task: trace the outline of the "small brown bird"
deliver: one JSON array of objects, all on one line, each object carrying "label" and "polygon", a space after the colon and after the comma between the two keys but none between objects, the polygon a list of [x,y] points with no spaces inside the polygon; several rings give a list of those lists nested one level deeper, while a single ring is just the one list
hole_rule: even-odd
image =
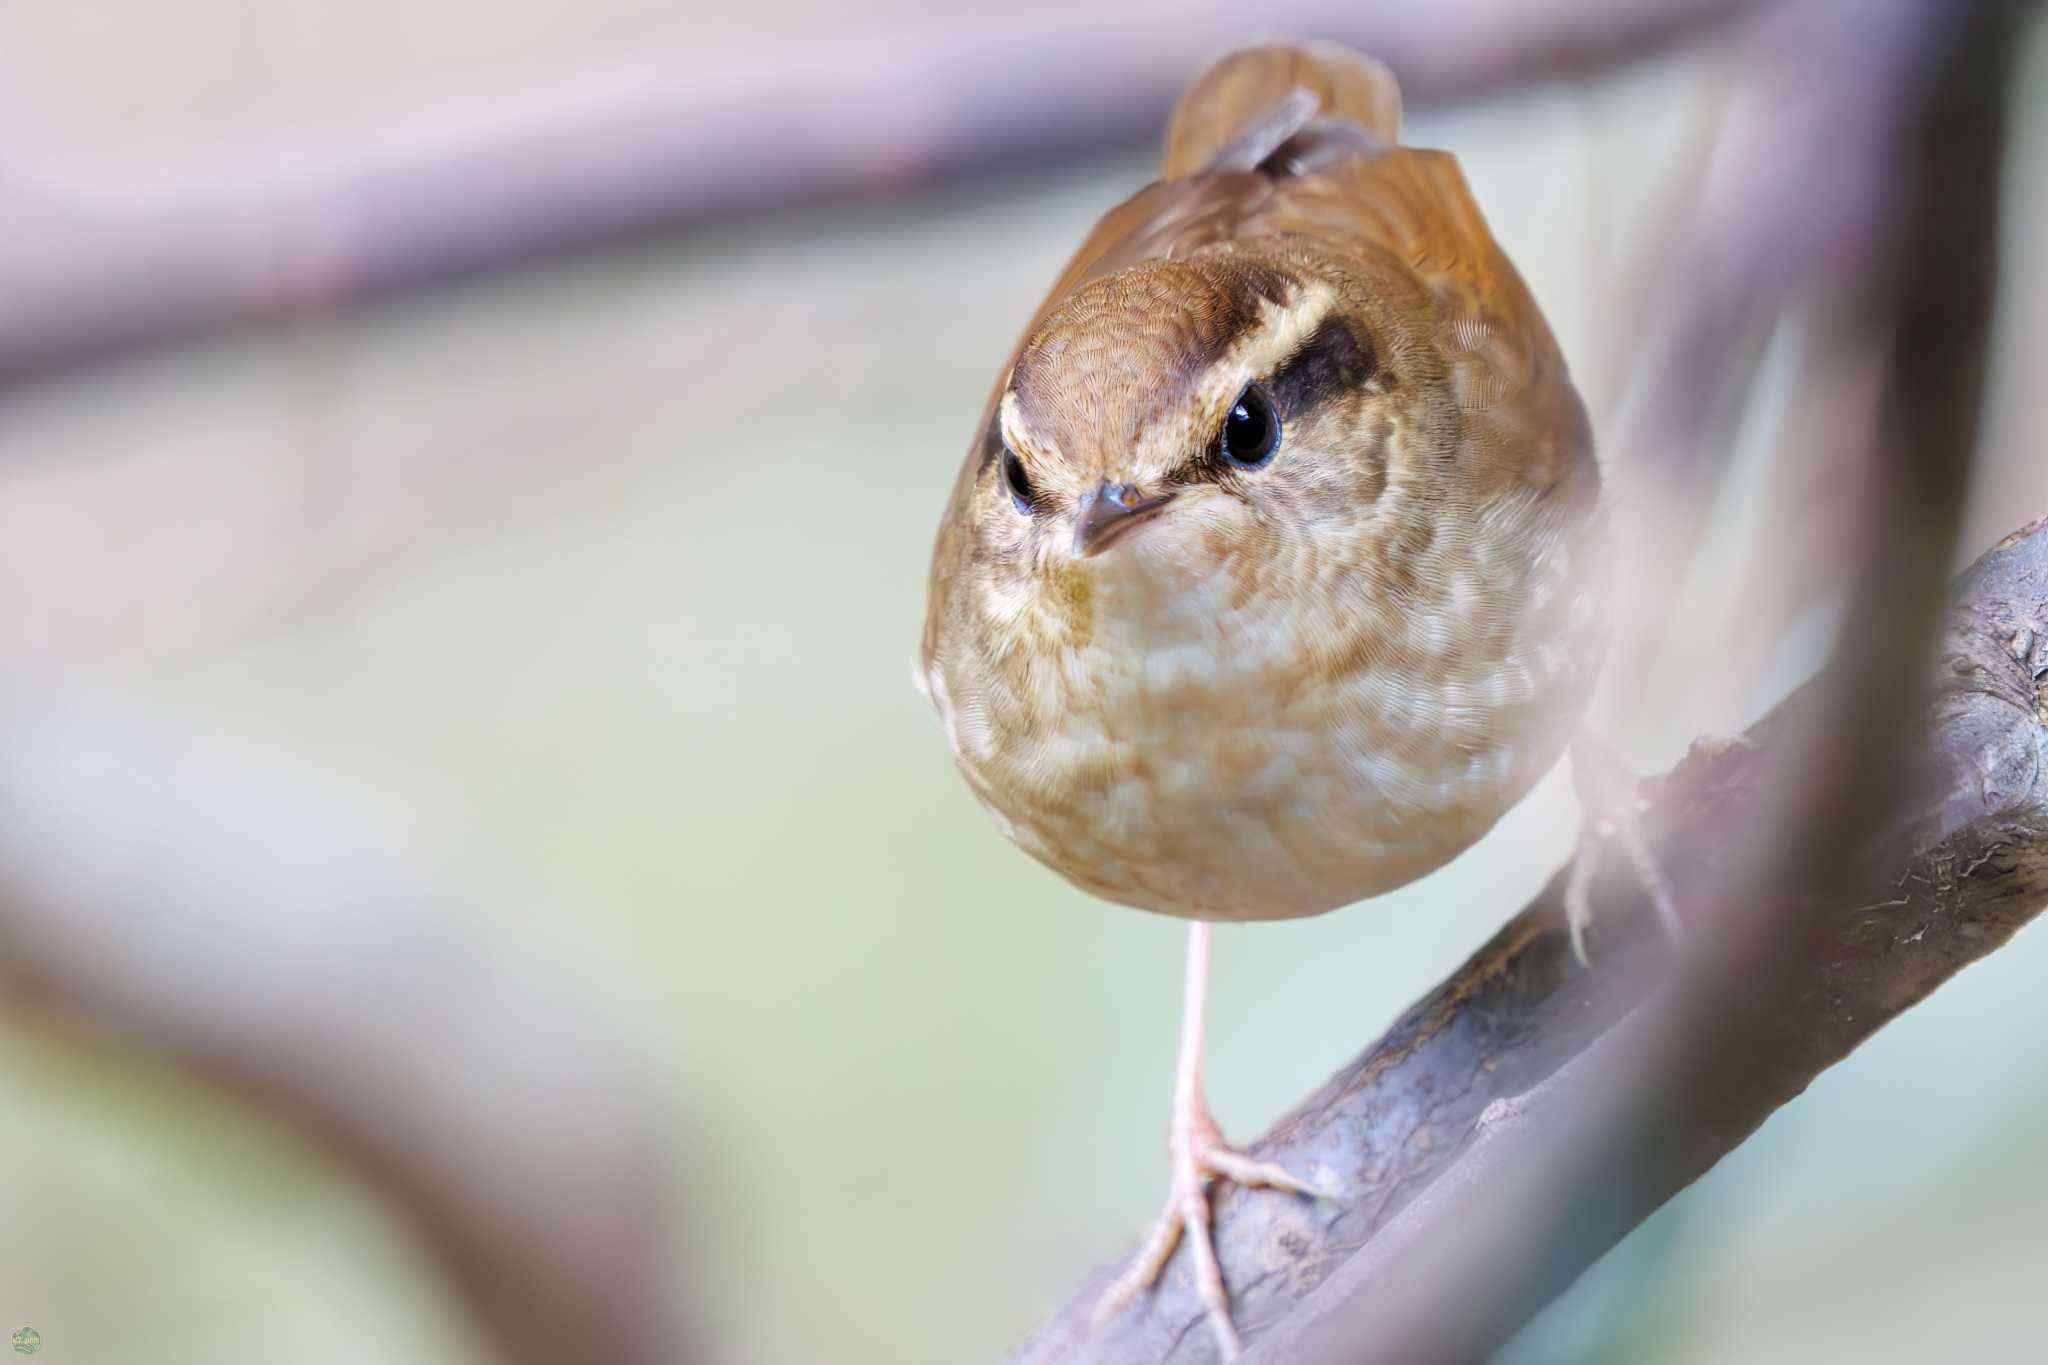
[{"label": "small brown bird", "polygon": [[1588,421],[1547,325],[1446,153],[1397,146],[1401,96],[1384,66],[1337,46],[1260,46],[1225,57],[1182,96],[1167,134],[1161,178],[1102,219],[1033,320],[987,407],[937,535],[920,671],[965,778],[1007,837],[1075,883],[1109,900],[1191,920],[1183,1041],[1170,1131],[1171,1191],[1165,1214],[1102,1306],[1110,1312],[1154,1281],[1185,1233],[1220,1349],[1238,1349],[1210,1236],[1206,1181],[1221,1178],[1314,1195],[1307,1182],[1227,1148],[1202,1097],[1200,1056],[1211,922],[1315,915],[1421,878],[1479,839],[1559,758],[1578,726],[1604,652],[1606,575],[1601,492]]}]

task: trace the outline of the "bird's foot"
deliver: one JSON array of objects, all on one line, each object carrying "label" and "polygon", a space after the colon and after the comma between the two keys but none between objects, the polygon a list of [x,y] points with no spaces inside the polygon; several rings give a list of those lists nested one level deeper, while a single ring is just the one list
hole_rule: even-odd
[{"label": "bird's foot", "polygon": [[1098,1300],[1093,1316],[1094,1326],[1101,1327],[1158,1279],[1184,1236],[1193,1255],[1196,1287],[1214,1337],[1225,1361],[1235,1357],[1240,1349],[1211,1233],[1210,1183],[1225,1180],[1245,1186],[1262,1186],[1312,1198],[1329,1198],[1326,1193],[1275,1164],[1256,1160],[1228,1146],[1199,1096],[1190,1104],[1177,1107],[1170,1143],[1170,1191],[1165,1210],[1130,1263]]},{"label": "bird's foot", "polygon": [[1648,805],[1637,793],[1638,781],[1609,746],[1586,733],[1573,741],[1571,755],[1574,784],[1584,812],[1576,848],[1567,879],[1564,903],[1573,952],[1581,966],[1589,965],[1584,936],[1592,920],[1590,890],[1601,853],[1610,842],[1618,842],[1628,857],[1638,882],[1673,940],[1683,940],[1683,926],[1666,876],[1643,831],[1641,817]]}]

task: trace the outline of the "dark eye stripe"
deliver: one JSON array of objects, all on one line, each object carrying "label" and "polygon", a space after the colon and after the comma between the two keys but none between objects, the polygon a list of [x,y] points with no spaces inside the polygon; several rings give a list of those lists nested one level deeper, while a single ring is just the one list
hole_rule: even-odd
[{"label": "dark eye stripe", "polygon": [[1369,340],[1341,318],[1326,318],[1313,334],[1276,371],[1265,386],[1281,413],[1292,418],[1343,392],[1360,388],[1378,372],[1378,360]]}]

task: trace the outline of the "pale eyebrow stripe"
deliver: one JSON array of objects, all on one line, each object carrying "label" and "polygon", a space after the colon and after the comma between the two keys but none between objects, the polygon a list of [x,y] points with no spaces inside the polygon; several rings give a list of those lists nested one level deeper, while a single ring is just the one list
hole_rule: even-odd
[{"label": "pale eyebrow stripe", "polygon": [[1239,367],[1256,375],[1263,375],[1276,368],[1301,349],[1335,310],[1338,302],[1336,291],[1330,284],[1315,282],[1304,288],[1298,297],[1285,306],[1269,306],[1267,325],[1247,335],[1219,363],[1237,362]]},{"label": "pale eyebrow stripe", "polygon": [[1325,283],[1313,282],[1288,303],[1263,305],[1261,325],[1245,331],[1184,390],[1179,401],[1190,404],[1205,417],[1233,399],[1247,381],[1268,376],[1304,347],[1338,306],[1337,290]]},{"label": "pale eyebrow stripe", "polygon": [[998,406],[997,421],[998,435],[1005,447],[1023,458],[1027,447],[1042,451],[1043,443],[1035,432],[1031,431],[1023,420],[1022,408],[1014,388],[1007,386]]}]

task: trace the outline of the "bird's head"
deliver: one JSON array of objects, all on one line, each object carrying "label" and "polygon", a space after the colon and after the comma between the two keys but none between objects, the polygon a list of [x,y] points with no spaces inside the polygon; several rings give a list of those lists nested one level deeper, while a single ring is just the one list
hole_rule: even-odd
[{"label": "bird's head", "polygon": [[1403,270],[1376,279],[1360,268],[1282,251],[1255,254],[1240,249],[1146,262],[1088,283],[1049,312],[1025,339],[951,512],[965,541],[952,590],[971,593],[986,631],[1057,627],[1083,602],[1090,629],[1115,629],[1101,607],[1160,642],[1162,616],[1208,611],[1194,585],[1232,583],[1234,596],[1268,591],[1293,599],[1341,566],[1355,569],[1342,590],[1356,593],[1448,485],[1442,469],[1457,440],[1458,414],[1431,331],[1433,307]]}]

